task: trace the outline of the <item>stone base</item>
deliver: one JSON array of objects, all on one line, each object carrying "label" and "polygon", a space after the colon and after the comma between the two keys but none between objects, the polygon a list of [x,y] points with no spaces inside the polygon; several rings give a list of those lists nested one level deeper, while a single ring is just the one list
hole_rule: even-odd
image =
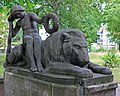
[{"label": "stone base", "polygon": [[5,72],[5,81],[4,79],[5,87],[5,96],[116,96],[116,93],[117,83],[113,83],[113,77],[112,75],[108,75],[94,74],[94,77],[92,78],[77,78],[63,75],[51,74],[42,74],[35,72],[36,73],[31,72],[28,70],[19,68],[9,67]]},{"label": "stone base", "polygon": [[4,79],[3,77],[0,77],[0,96],[4,96],[4,81],[3,83]]}]

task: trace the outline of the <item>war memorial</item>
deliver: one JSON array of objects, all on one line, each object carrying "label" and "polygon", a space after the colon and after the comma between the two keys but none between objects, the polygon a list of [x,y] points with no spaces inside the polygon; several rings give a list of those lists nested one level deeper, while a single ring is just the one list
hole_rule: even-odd
[{"label": "war memorial", "polygon": [[[86,40],[85,39],[84,33],[79,30],[75,29],[65,29],[59,30],[59,20],[57,16],[53,13],[49,13],[44,16],[45,17],[39,18],[35,13],[31,12],[27,12],[25,8],[19,5],[14,5],[11,9],[10,16],[8,17],[9,25],[8,45],[7,49],[6,58],[4,65],[5,69],[5,77],[4,81],[5,87],[5,96],[116,96],[116,89],[118,85],[116,85],[118,84],[113,82],[113,78],[112,71],[108,68],[92,62],[89,59]],[[22,29],[23,33],[23,37],[21,37],[23,40],[22,44],[15,46],[12,50],[11,47],[11,39],[16,36],[20,29]],[[50,34],[50,35],[46,40],[42,41],[37,28],[37,24],[43,24],[46,31],[46,32]],[[53,26],[51,27],[49,23],[50,20],[54,21],[53,22]],[[13,26],[13,22],[17,20],[15,26]]]}]

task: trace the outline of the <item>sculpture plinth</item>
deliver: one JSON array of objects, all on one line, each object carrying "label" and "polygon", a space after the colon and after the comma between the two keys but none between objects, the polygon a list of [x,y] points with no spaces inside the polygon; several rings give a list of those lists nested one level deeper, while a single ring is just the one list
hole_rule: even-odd
[{"label": "sculpture plinth", "polygon": [[2,77],[0,77],[0,96],[4,96],[4,78]]},{"label": "sculpture plinth", "polygon": [[30,71],[25,69],[12,67],[8,67],[5,72],[5,96],[116,96],[116,93],[117,83],[111,82],[113,81],[113,77],[112,75],[108,75],[94,74],[95,75],[91,78],[77,78],[70,76],[54,74],[44,74],[36,72],[30,72]]}]

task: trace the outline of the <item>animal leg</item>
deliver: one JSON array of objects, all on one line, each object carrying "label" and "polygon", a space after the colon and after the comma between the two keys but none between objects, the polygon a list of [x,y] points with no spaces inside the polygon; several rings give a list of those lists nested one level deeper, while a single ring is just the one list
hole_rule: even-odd
[{"label": "animal leg", "polygon": [[79,66],[75,66],[71,64],[67,63],[57,62],[54,63],[56,64],[50,67],[46,67],[48,68],[44,69],[48,72],[53,73],[65,75],[76,76],[74,77],[88,78],[93,76],[93,75],[92,71],[86,68],[80,68]]},{"label": "animal leg", "polygon": [[95,64],[91,62],[88,64],[88,68],[92,70],[93,72],[98,73],[104,74],[107,75],[112,74],[112,73],[111,69],[107,68],[108,67],[101,66],[97,64]]}]

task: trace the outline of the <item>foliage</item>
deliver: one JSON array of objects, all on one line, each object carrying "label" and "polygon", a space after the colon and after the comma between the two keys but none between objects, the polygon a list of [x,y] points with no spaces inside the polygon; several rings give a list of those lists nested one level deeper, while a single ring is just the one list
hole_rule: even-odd
[{"label": "foliage", "polygon": [[112,50],[110,51],[105,55],[104,56],[102,59],[103,59],[105,63],[102,65],[104,66],[112,68],[116,67],[120,65],[120,56],[116,54],[115,50]]},{"label": "foliage", "polygon": [[3,76],[4,72],[4,69],[3,64],[5,60],[5,54],[0,54],[0,76]]},{"label": "foliage", "polygon": [[104,21],[107,25],[107,27],[110,32],[109,37],[111,37],[111,41],[115,41],[116,43],[120,44],[120,29],[119,24],[120,26],[120,19],[119,21],[120,15],[120,1],[118,0],[110,0],[110,1],[106,3],[105,10],[104,8],[103,15]]},{"label": "foliage", "polygon": [[[85,33],[86,38],[89,46],[90,46],[91,43],[96,42],[97,36],[96,31],[98,30],[101,23],[107,24],[110,31],[111,40],[116,41],[118,44],[120,41],[120,34],[119,36],[120,28],[119,26],[120,24],[119,20],[120,16],[120,2],[117,0],[83,0],[85,1],[79,0],[74,0],[76,1],[70,0],[5,0],[7,1],[1,0],[0,7],[0,11],[1,9],[3,13],[6,14],[6,18],[8,16],[11,6],[16,5],[14,4],[19,4],[25,7],[28,12],[33,11],[31,12],[35,12],[39,17],[41,17],[50,12],[53,12],[57,14],[59,18],[60,22],[60,29],[65,28],[73,28],[78,29]],[[19,35],[16,38],[18,41],[21,35]],[[42,25],[40,25],[38,26],[42,28]],[[5,10],[8,9],[7,11]],[[22,34],[21,32],[20,34]],[[7,8],[4,8],[5,7]]]},{"label": "foliage", "polygon": [[[97,64],[104,64],[104,60],[103,62],[102,57],[106,54],[108,53],[105,52],[90,52],[89,54],[90,58],[90,62],[91,61]],[[113,67],[115,68],[111,68],[113,76],[114,76],[114,80],[115,82],[119,82],[120,80],[120,74],[119,76],[120,72],[120,69],[119,71],[120,67]]]},{"label": "foliage", "polygon": [[[95,42],[97,38],[97,36],[96,32],[99,28],[99,26],[102,22],[102,18],[101,20],[102,15],[100,10],[102,10],[102,4],[104,0],[83,0],[85,1],[78,0],[72,1],[74,0],[39,0],[41,1],[37,0],[7,0],[7,2],[6,2],[3,0],[1,0],[1,6],[1,10],[5,10],[2,7],[2,6],[6,6],[8,8],[5,8],[10,10],[11,6],[12,6],[19,3],[21,5],[25,7],[27,11],[31,11],[34,12],[40,17],[44,16],[46,13],[53,12],[57,14],[60,20],[60,29],[63,28],[74,28],[79,29],[83,32],[84,32],[89,45],[90,45],[91,42]],[[7,12],[6,12],[7,14],[9,13]]]},{"label": "foliage", "polygon": [[100,47],[99,49],[94,48],[96,47],[91,47],[90,51],[93,52],[105,52],[106,51],[104,47]]},{"label": "foliage", "polygon": [[[6,47],[7,33],[8,33],[8,24],[6,19],[7,18],[7,11],[5,6],[2,7],[3,8],[3,12],[0,13],[0,47],[4,47],[5,48]],[[3,12],[5,12],[3,13]]]}]

